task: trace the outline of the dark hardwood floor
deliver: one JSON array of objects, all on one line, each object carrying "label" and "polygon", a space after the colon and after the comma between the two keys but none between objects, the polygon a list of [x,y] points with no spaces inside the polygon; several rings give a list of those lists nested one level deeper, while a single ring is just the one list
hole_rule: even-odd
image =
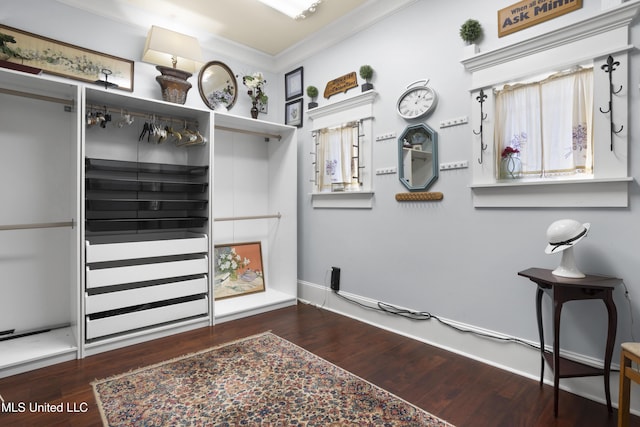
[{"label": "dark hardwood floor", "polygon": [[[609,413],[604,405],[561,391],[558,418],[553,417],[553,389],[547,385],[540,388],[537,381],[524,378],[507,372],[312,306],[300,305],[193,331],[17,375],[0,380],[0,394],[6,402],[32,402],[69,405],[80,412],[46,413],[0,413],[0,426],[100,426],[101,421],[90,384],[92,380],[107,377],[243,337],[269,330],[432,413],[457,426],[528,426],[616,426],[618,412]],[[632,426],[640,426],[640,418],[633,417]]]}]

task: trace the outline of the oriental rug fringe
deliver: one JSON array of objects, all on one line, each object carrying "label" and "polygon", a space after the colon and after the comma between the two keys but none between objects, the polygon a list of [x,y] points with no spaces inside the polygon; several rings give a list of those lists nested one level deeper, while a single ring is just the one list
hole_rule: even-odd
[{"label": "oriental rug fringe", "polygon": [[267,332],[123,374],[91,382],[104,424],[110,426],[366,426],[453,426],[427,412],[274,334]]}]

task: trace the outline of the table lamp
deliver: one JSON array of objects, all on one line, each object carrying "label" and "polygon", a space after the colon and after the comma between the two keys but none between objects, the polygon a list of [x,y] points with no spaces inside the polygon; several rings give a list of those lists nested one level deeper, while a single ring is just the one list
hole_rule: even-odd
[{"label": "table lamp", "polygon": [[187,80],[202,64],[202,55],[199,43],[196,38],[156,26],[152,26],[147,37],[142,57],[142,61],[158,65],[156,69],[162,74],[155,78],[162,90],[162,99],[169,102],[185,104],[187,93],[192,86]]}]

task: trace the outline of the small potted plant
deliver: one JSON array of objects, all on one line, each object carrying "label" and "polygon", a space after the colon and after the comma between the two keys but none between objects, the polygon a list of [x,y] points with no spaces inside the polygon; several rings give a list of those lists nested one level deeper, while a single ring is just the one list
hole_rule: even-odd
[{"label": "small potted plant", "polygon": [[306,92],[309,98],[311,98],[311,102],[308,103],[308,109],[316,108],[319,104],[315,101],[319,93],[318,89],[314,86],[308,86],[306,90]]},{"label": "small potted plant", "polygon": [[462,40],[466,43],[469,48],[469,53],[474,54],[478,52],[478,47],[477,49],[476,43],[482,36],[482,28],[478,20],[473,19],[469,19],[464,22],[460,28],[459,33]]},{"label": "small potted plant", "polygon": [[370,81],[372,77],[374,72],[373,68],[369,65],[362,65],[359,70],[360,77],[364,79],[365,79],[366,83],[362,85],[362,92],[368,91],[373,89],[373,85]]}]

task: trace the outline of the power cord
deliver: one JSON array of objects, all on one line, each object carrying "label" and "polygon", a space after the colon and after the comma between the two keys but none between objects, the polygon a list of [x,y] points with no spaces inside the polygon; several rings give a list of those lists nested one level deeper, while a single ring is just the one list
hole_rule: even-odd
[{"label": "power cord", "polygon": [[[462,333],[468,333],[477,336],[502,342],[520,344],[535,349],[540,350],[540,345],[534,344],[514,337],[498,336],[493,334],[481,332],[464,328],[446,321],[431,313],[422,311],[418,312],[396,307],[390,304],[381,302],[377,302],[376,306],[372,306],[342,295],[339,291],[333,290],[335,295],[349,302],[367,309],[386,313],[391,315],[395,315],[418,321],[426,321],[434,319],[443,325]],[[625,283],[622,281],[625,291],[625,297],[628,301],[631,324],[631,337],[633,342],[637,342],[633,330],[634,322],[633,313],[629,291]],[[322,306],[324,306],[326,299],[326,294]]]},{"label": "power cord", "polygon": [[395,315],[418,321],[427,321],[433,319],[437,321],[441,324],[462,333],[468,333],[477,336],[503,342],[509,342],[524,345],[539,350],[540,346],[517,338],[511,337],[499,336],[468,329],[455,325],[440,318],[428,312],[418,312],[399,308],[387,303],[377,302],[377,306],[372,306],[342,295],[339,291],[334,291],[335,295],[349,302],[370,310],[386,313],[391,315]]},{"label": "power cord", "polygon": [[629,291],[625,282],[622,282],[625,292],[625,297],[627,300],[629,307],[629,311],[631,327],[630,329],[631,333],[631,337],[633,342],[637,342],[635,338],[634,331],[634,323],[633,312],[632,308],[631,299],[629,295]]}]

